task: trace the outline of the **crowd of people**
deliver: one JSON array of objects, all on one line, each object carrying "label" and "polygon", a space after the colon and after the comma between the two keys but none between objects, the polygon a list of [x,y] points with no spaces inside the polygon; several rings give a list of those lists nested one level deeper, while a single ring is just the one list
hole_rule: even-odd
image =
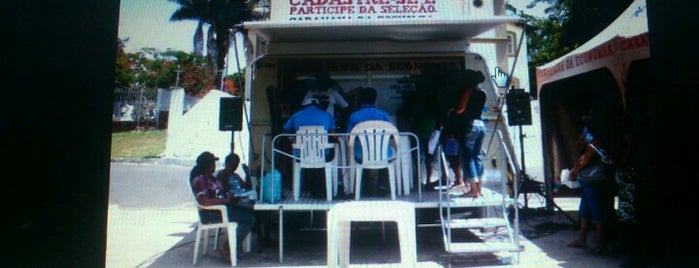
[{"label": "crowd of people", "polygon": [[[484,172],[481,148],[485,133],[485,126],[482,120],[481,116],[486,100],[486,94],[478,85],[485,81],[485,76],[479,71],[469,70],[460,70],[454,82],[458,90],[458,98],[454,100],[448,112],[437,120],[436,128],[442,129],[441,146],[445,152],[452,168],[458,179],[457,184],[452,187],[454,191],[460,191],[460,195],[464,197],[481,197],[481,179]],[[367,120],[379,120],[393,123],[390,114],[376,105],[378,95],[376,89],[372,87],[357,87],[355,92],[358,92],[358,103],[351,105],[339,94],[334,82],[329,77],[327,73],[321,72],[316,77],[316,86],[307,92],[298,111],[291,115],[283,127],[283,133],[295,133],[301,126],[318,125],[323,126],[327,133],[336,133],[336,129],[344,129],[347,133],[351,132],[356,125]],[[335,126],[335,108],[348,114],[346,126]],[[384,190],[388,188],[381,181],[377,181],[372,177],[377,177],[374,171],[368,181],[375,186],[373,190]],[[356,143],[354,151],[355,160],[361,163],[361,154],[360,145]],[[389,158],[396,153],[397,149],[389,146],[388,151]],[[438,160],[431,151],[431,159]],[[338,137],[332,136],[334,142]],[[433,161],[431,166],[437,165]]]},{"label": "crowd of people", "polygon": [[[579,233],[577,239],[568,243],[569,247],[588,249],[588,235],[593,228],[595,233],[595,244],[591,251],[601,254],[608,253],[612,246],[609,235],[614,230],[620,230],[616,240],[632,256],[638,252],[635,228],[634,197],[634,168],[630,163],[634,147],[634,138],[629,130],[631,122],[625,117],[622,121],[624,127],[621,150],[612,153],[598,136],[597,130],[592,123],[589,115],[582,118],[584,126],[577,142],[579,155],[570,171],[567,180],[579,182],[582,192],[579,207]],[[428,178],[439,160],[436,156],[443,151],[455,177],[454,185],[448,185],[450,194],[462,197],[478,198],[482,196],[482,181],[484,173],[482,147],[486,129],[481,115],[486,102],[486,94],[478,85],[486,80],[481,72],[467,69],[459,72],[457,81],[458,95],[445,114],[435,120],[435,127],[440,133],[438,150],[428,152]],[[336,133],[336,129],[343,129],[349,133],[357,124],[370,120],[392,122],[390,114],[376,105],[378,94],[374,87],[358,87],[358,102],[351,106],[336,88],[327,74],[321,73],[316,78],[316,87],[308,91],[301,104],[301,108],[290,116],[282,128],[283,133],[294,134],[301,126],[322,126],[327,133]],[[238,241],[242,241],[255,224],[253,184],[249,178],[249,168],[245,165],[240,166],[240,159],[235,153],[225,157],[225,168],[214,175],[217,157],[207,151],[197,157],[196,166],[192,169],[190,179],[197,201],[202,205],[227,205],[229,220],[238,222]],[[601,162],[610,167],[605,174],[606,179],[598,182],[589,182],[579,179],[585,168]],[[346,128],[336,127],[335,108],[347,113]],[[201,221],[220,221],[215,213],[200,211]],[[354,149],[356,161],[362,162],[360,147]],[[323,187],[309,187],[319,195],[325,192]],[[375,189],[386,189],[386,185],[374,180]],[[397,148],[389,146],[389,156],[396,153]],[[617,211],[614,202],[616,196],[620,205]],[[244,176],[235,171],[241,166]],[[331,142],[337,142],[337,136],[331,136]],[[298,157],[298,152],[292,153]]]}]

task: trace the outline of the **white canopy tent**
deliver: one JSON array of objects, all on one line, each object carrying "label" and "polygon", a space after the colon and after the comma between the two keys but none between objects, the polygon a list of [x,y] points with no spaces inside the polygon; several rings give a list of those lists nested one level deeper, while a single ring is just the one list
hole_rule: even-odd
[{"label": "white canopy tent", "polygon": [[606,68],[610,70],[623,94],[625,89],[624,82],[631,61],[650,57],[646,5],[646,0],[636,0],[608,27],[596,36],[576,49],[565,55],[544,65],[538,67],[536,72],[538,92],[546,84],[601,68]]},{"label": "white canopy tent", "polygon": [[648,59],[650,58],[646,4],[645,0],[636,0],[615,20],[604,30],[584,44],[567,54],[553,61],[538,67],[536,73],[540,107],[544,169],[547,196],[551,197],[553,189],[565,179],[559,176],[563,170],[572,168],[578,155],[575,142],[583,126],[582,115],[592,115],[594,125],[610,147],[617,146],[619,142],[615,140],[621,132],[621,116],[628,108],[629,92],[633,92],[633,103],[639,103],[638,92],[645,92],[648,86],[643,79],[647,79],[649,70]]}]

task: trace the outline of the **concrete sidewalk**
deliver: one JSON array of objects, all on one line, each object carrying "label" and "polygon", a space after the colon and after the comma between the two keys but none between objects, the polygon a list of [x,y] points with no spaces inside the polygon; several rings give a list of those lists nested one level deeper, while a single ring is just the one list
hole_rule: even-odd
[{"label": "concrete sidewalk", "polygon": [[[109,213],[107,239],[107,267],[192,267],[194,229],[197,217],[194,206],[185,206],[178,208],[141,209],[110,206]],[[523,250],[519,255],[519,265],[501,265],[498,256],[491,254],[472,255],[464,257],[452,255],[451,262],[454,267],[494,267],[503,266],[526,267],[617,267],[624,259],[620,256],[598,256],[584,250],[566,247],[566,243],[573,240],[578,233],[562,215],[554,215],[521,220]],[[285,254],[284,263],[279,263],[277,243],[260,241],[255,250],[245,255],[237,262],[239,267],[325,267],[325,232],[321,230],[288,232],[285,238]],[[358,267],[398,266],[399,256],[396,239],[389,230],[386,241],[381,240],[380,230],[365,230],[363,234],[357,231],[352,242],[352,262]],[[447,267],[450,258],[444,251],[439,228],[426,227],[418,229],[418,258],[420,267]],[[197,267],[230,267],[224,259],[213,254],[199,256]],[[540,230],[537,238],[537,226],[546,225],[560,226],[549,230]],[[566,225],[565,229],[554,230]],[[527,239],[527,234],[533,238]]]}]

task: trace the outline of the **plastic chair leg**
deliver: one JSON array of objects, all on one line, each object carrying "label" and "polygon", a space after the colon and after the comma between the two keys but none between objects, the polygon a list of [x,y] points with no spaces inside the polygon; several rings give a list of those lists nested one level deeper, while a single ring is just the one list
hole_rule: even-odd
[{"label": "plastic chair leg", "polygon": [[417,256],[416,241],[415,226],[414,221],[406,220],[398,220],[397,224],[399,235],[400,250],[401,260],[401,264],[408,265],[413,265],[417,263]]},{"label": "plastic chair leg", "polygon": [[394,167],[396,166],[391,166],[388,168],[389,178],[389,183],[391,194],[391,200],[395,200],[396,198],[396,187],[397,189],[395,172]]},{"label": "plastic chair leg", "polygon": [[333,196],[333,183],[334,179],[333,174],[332,167],[325,167],[325,180],[327,201],[331,201]]},{"label": "plastic chair leg", "polygon": [[340,267],[349,267],[350,261],[350,247],[351,235],[350,231],[351,227],[351,221],[340,220],[336,224],[337,229],[334,231],[338,235],[337,239],[337,243],[339,250],[339,263]]},{"label": "plastic chair leg", "polygon": [[295,163],[294,162],[293,171],[293,197],[295,201],[298,201],[300,197],[301,187],[301,169],[299,164]]},{"label": "plastic chair leg", "polygon": [[202,231],[199,225],[197,228],[197,230],[195,235],[194,246],[194,250],[192,262],[192,265],[196,265],[198,254],[202,232]]},{"label": "plastic chair leg", "polygon": [[236,239],[237,231],[237,224],[235,223],[229,223],[227,229],[228,239],[230,258],[231,262],[231,266],[237,266],[237,237]]},{"label": "plastic chair leg", "polygon": [[222,230],[222,228],[216,228],[215,230],[214,241],[213,250],[216,250],[218,247],[218,245],[220,234]]},{"label": "plastic chair leg", "polygon": [[204,229],[203,232],[203,248],[202,253],[205,254],[208,252],[208,243],[209,233],[209,229]]},{"label": "plastic chair leg", "polygon": [[327,267],[336,267],[338,264],[338,246],[336,228],[336,220],[333,213],[330,209],[327,213],[326,225],[327,243]]},{"label": "plastic chair leg", "polygon": [[363,170],[361,166],[357,166],[356,171],[356,178],[354,183],[355,185],[355,200],[359,200],[361,196],[361,190],[362,176]]}]

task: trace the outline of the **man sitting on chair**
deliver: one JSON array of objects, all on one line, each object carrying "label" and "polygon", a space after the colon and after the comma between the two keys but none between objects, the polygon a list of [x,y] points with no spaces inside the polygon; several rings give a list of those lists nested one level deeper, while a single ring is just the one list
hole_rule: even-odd
[{"label": "man sitting on chair", "polygon": [[[348,132],[352,132],[352,129],[358,124],[365,121],[377,120],[391,122],[391,118],[387,112],[375,106],[375,104],[377,97],[377,90],[371,87],[361,87],[359,95],[359,103],[360,107],[349,116],[347,130]],[[354,148],[354,155],[355,159],[358,163],[362,163],[362,152],[360,143],[356,142]],[[388,156],[389,158],[393,157],[396,151],[395,147],[389,145],[388,152]],[[385,188],[385,186],[379,186],[379,188]]]},{"label": "man sitting on chair", "polygon": [[[305,99],[302,104],[303,108],[292,115],[283,127],[283,133],[296,133],[301,126],[321,126],[325,129],[327,133],[334,133],[336,127],[333,119],[331,115],[320,107],[320,100],[313,98]],[[332,157],[332,151],[326,151],[326,155],[330,160]],[[336,140],[336,137],[331,137],[331,141]],[[298,156],[298,151],[293,154]]]},{"label": "man sitting on chair", "polygon": [[[364,87],[360,89],[359,100],[360,107],[349,116],[347,131],[351,132],[354,127],[358,124],[365,121],[376,120],[391,122],[389,114],[385,111],[375,106],[375,104],[377,97],[377,90],[371,87]],[[360,144],[356,142],[354,151],[355,159],[361,163],[362,156]],[[389,146],[388,157],[392,157],[395,152],[395,148]]]},{"label": "man sitting on chair", "polygon": [[[292,115],[283,127],[283,133],[296,133],[300,127],[307,126],[321,126],[325,129],[327,133],[334,133],[336,128],[333,117],[327,112],[320,107],[320,101],[315,98],[309,98],[304,100],[302,104],[303,108]],[[331,149],[326,149],[325,154],[328,161],[334,157],[334,151]],[[317,184],[311,184],[311,193],[317,193],[321,191],[317,188]],[[299,157],[300,153],[298,149],[294,149],[292,154],[296,157]],[[329,141],[334,142],[337,137],[330,137]]]}]

